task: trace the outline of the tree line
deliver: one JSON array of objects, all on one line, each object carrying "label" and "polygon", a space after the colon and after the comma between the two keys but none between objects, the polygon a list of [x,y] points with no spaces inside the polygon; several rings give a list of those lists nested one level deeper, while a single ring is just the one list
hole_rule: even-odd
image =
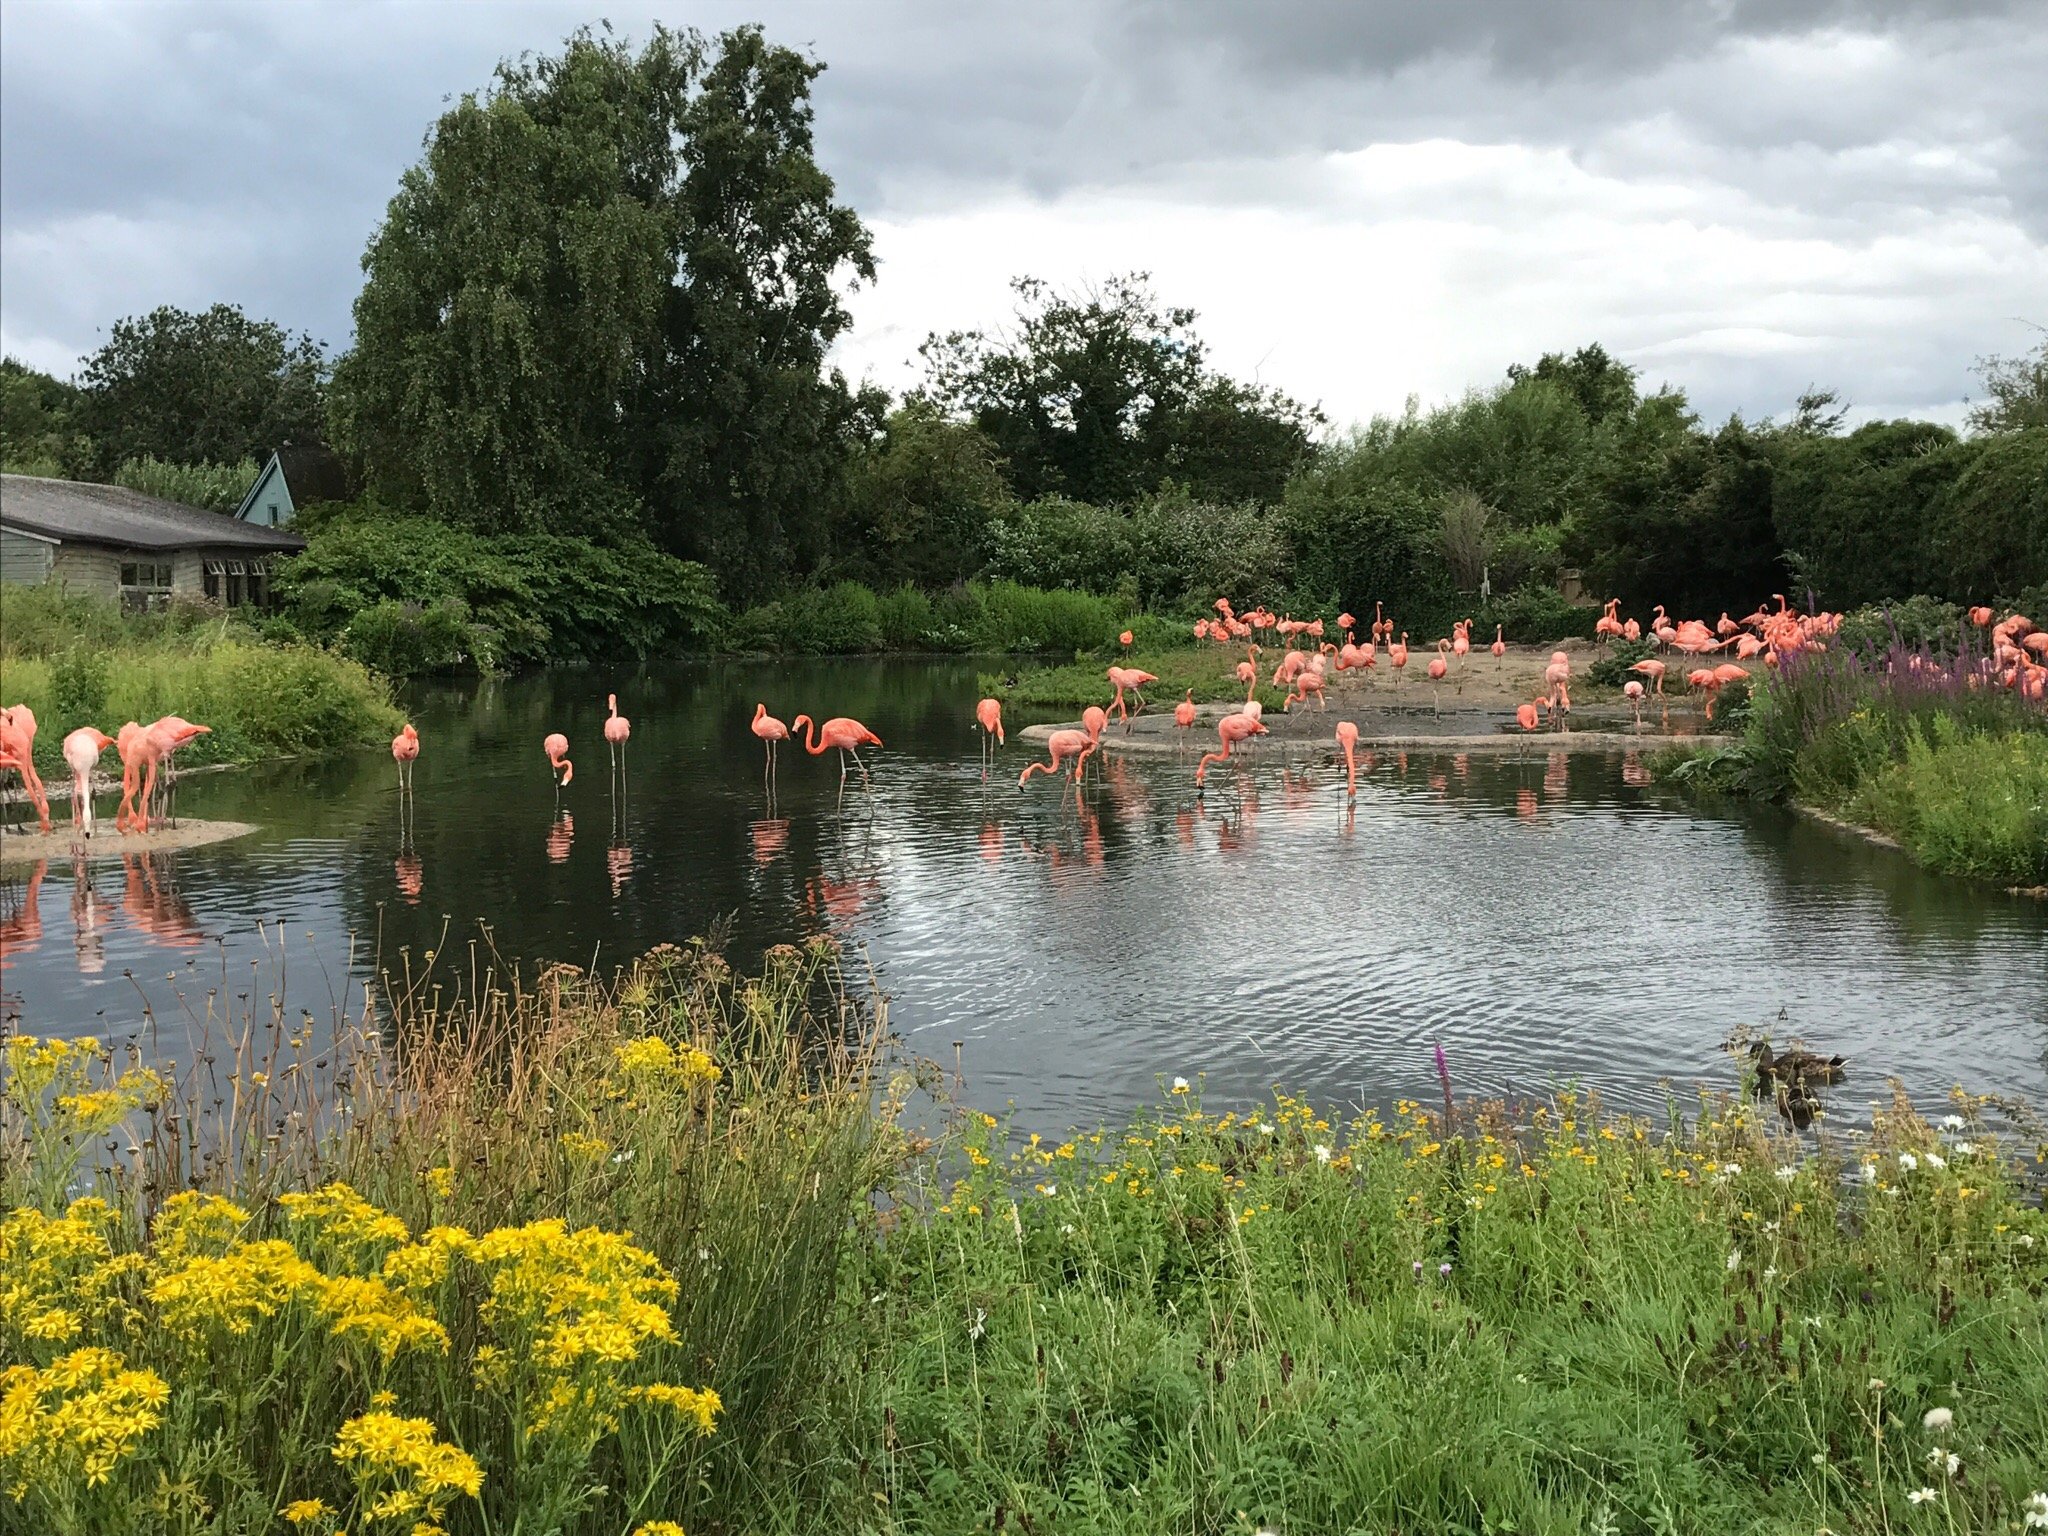
[{"label": "tree line", "polygon": [[[1599,594],[1706,613],[1793,588],[1837,606],[1925,592],[1950,600],[2022,593],[2048,580],[2048,350],[1985,362],[1967,436],[1930,421],[1876,422],[1848,431],[1836,396],[1816,390],[1775,419],[1703,422],[1678,388],[1651,389],[1599,345],[1542,357],[1457,401],[1333,434],[1316,408],[1213,367],[1189,310],[1164,301],[1140,272],[1079,292],[1020,276],[1010,327],[929,336],[918,386],[896,401],[827,365],[850,321],[843,292],[876,276],[869,232],[814,155],[811,88],[824,65],[747,26],[714,38],[658,26],[638,49],[604,30],[575,32],[558,54],[508,63],[439,117],[367,244],[352,347],[341,355],[229,305],[121,319],[72,383],[0,364],[0,453],[8,468],[122,480],[220,505],[225,473],[282,442],[327,441],[348,460],[365,493],[343,516],[350,560],[390,560],[442,529],[472,563],[496,541],[603,551],[606,568],[657,558],[702,566],[705,591],[736,610],[841,581],[936,589],[979,577],[1093,591],[1165,608],[1223,590],[1281,605],[1401,601],[1428,623],[1479,598],[1537,628],[1559,621],[1559,573],[1576,568]],[[337,592],[398,587],[340,558],[326,562]]]}]

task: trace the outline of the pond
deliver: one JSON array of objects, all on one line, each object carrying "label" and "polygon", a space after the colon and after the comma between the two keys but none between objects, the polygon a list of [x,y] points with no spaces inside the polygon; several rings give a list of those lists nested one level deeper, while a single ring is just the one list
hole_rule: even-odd
[{"label": "pond", "polygon": [[[1700,807],[1651,786],[1635,753],[1564,753],[1540,737],[1499,752],[1381,752],[1368,758],[1353,809],[1323,751],[1272,747],[1195,798],[1190,761],[1110,756],[1081,803],[1042,780],[1015,787],[1027,748],[1013,738],[986,783],[972,726],[974,662],[676,663],[624,681],[621,705],[634,721],[624,802],[608,792],[602,677],[569,671],[420,691],[415,840],[402,849],[393,766],[385,752],[185,779],[180,814],[248,820],[262,829],[238,841],[141,859],[9,869],[0,899],[9,1022],[29,1032],[124,1037],[149,1013],[172,1052],[208,1001],[277,992],[322,1016],[384,964],[466,971],[481,921],[501,957],[604,965],[726,923],[736,964],[774,943],[830,931],[891,999],[891,1022],[915,1052],[963,1070],[969,1098],[1045,1130],[1122,1114],[1172,1076],[1205,1074],[1212,1101],[1238,1100],[1278,1084],[1336,1105],[1432,1092],[1431,1042],[1442,1041],[1461,1092],[1533,1091],[1577,1079],[1638,1110],[1734,1075],[1720,1044],[1742,1022],[1852,1057],[1835,1113],[1860,1116],[1894,1076],[1918,1096],[1955,1085],[2048,1100],[2048,905],[1919,871],[1902,856],[1767,806]],[[854,715],[882,735],[870,792],[838,793],[837,761],[784,747],[773,809],[748,719],[758,698],[779,715]],[[539,742],[557,729],[570,736],[577,768],[560,816]]]}]

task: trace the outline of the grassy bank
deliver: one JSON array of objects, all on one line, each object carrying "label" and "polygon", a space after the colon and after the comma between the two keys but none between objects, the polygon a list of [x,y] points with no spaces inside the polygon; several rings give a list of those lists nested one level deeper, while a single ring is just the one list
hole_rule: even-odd
[{"label": "grassy bank", "polygon": [[[26,1530],[624,1532],[747,1532],[1756,1531],[1996,1531],[2020,1520],[2048,1461],[2048,1222],[2021,1194],[2020,1169],[1960,1096],[1940,1128],[1895,1102],[1867,1138],[1806,1154],[1754,1109],[1712,1100],[1645,1124],[1570,1094],[1536,1105],[1399,1106],[1343,1125],[1292,1099],[1216,1113],[1178,1082],[1125,1129],[1051,1142],[967,1113],[934,1146],[897,1128],[912,1074],[884,1074],[878,1013],[839,992],[828,948],[778,951],[751,977],[697,947],[664,949],[602,984],[564,968],[448,1012],[418,978],[337,1049],[255,1022],[173,1085],[96,1050],[16,1040],[7,1050],[0,1354],[0,1506]],[[113,1137],[119,1155],[88,1176],[88,1149]]]},{"label": "grassy bank", "polygon": [[1920,863],[1934,870],[2023,886],[2048,884],[2048,710],[2008,689],[1984,686],[1968,648],[1941,657],[1896,643],[1887,651],[1866,656],[1846,649],[1802,656],[1770,677],[1756,695],[1740,741],[1726,748],[1670,752],[1653,761],[1653,770],[1673,782],[1724,792],[1793,800],[1893,837]]},{"label": "grassy bank", "polygon": [[61,771],[61,738],[79,725],[96,725],[111,735],[124,720],[148,721],[173,713],[213,727],[179,754],[186,766],[215,762],[245,762],[286,755],[326,753],[388,739],[401,721],[384,682],[360,664],[309,645],[270,643],[237,617],[200,604],[176,605],[164,612],[126,617],[110,605],[48,588],[9,588],[4,640],[0,640],[0,701],[31,706],[38,719],[37,764],[46,778]]},{"label": "grassy bank", "polygon": [[[1112,663],[1153,673],[1160,681],[1145,686],[1147,704],[1152,711],[1168,713],[1190,688],[1196,702],[1242,702],[1246,690],[1232,673],[1237,662],[1244,659],[1244,651],[1191,645],[1169,649],[1137,644],[1127,655],[1118,645],[1100,649],[1087,660],[1024,670],[1014,675],[988,674],[982,678],[983,689],[1007,701],[1027,705],[1078,709],[1090,704],[1107,704],[1112,692],[1104,671]],[[1256,695],[1269,709],[1280,710],[1289,691],[1271,686],[1271,674],[1284,651],[1275,649],[1259,675]]]}]

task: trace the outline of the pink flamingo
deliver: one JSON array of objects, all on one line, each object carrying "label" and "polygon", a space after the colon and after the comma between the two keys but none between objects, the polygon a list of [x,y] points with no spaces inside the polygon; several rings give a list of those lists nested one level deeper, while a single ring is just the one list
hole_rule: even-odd
[{"label": "pink flamingo", "polygon": [[[551,775],[556,791],[556,802],[559,811],[560,791],[572,781],[574,769],[568,754],[570,746],[565,735],[558,732],[549,734],[544,738],[543,749],[549,764]],[[566,842],[563,853],[566,858]]]},{"label": "pink flamingo", "polygon": [[1595,628],[1596,643],[1604,643],[1609,637],[1620,638],[1623,633],[1623,627],[1617,616],[1620,599],[1609,599],[1601,618],[1596,621]]},{"label": "pink flamingo", "polygon": [[1663,693],[1663,681],[1667,666],[1663,661],[1653,658],[1648,658],[1632,665],[1630,669],[1650,679],[1655,693],[1661,697]]},{"label": "pink flamingo", "polygon": [[1409,658],[1408,631],[1402,631],[1399,643],[1389,643],[1389,658],[1396,671],[1397,688]]},{"label": "pink flamingo", "polygon": [[137,814],[135,803],[141,780],[145,734],[144,727],[132,719],[119,728],[116,739],[116,749],[122,764],[122,794],[114,823],[119,831],[142,833],[147,831],[146,817]]},{"label": "pink flamingo", "polygon": [[611,749],[611,768],[616,783],[621,790],[625,786],[624,753],[631,734],[630,720],[618,713],[615,694],[608,694],[608,716],[603,727],[603,735]]},{"label": "pink flamingo", "polygon": [[151,801],[155,793],[160,767],[164,776],[164,802],[168,811],[174,784],[173,753],[199,736],[210,732],[210,727],[192,723],[174,715],[162,717],[144,729],[142,746],[145,777],[139,799],[141,830],[147,832]]},{"label": "pink flamingo", "polygon": [[976,720],[981,733],[983,777],[984,781],[992,764],[997,746],[1004,744],[1004,728],[1002,723],[1000,702],[992,697],[980,699],[976,707]]},{"label": "pink flamingo", "polygon": [[1639,679],[1630,679],[1623,685],[1623,693],[1630,705],[1634,718],[1634,724],[1637,729],[1641,729],[1641,706],[1644,695],[1644,685]]},{"label": "pink flamingo", "polygon": [[1459,659],[1464,657],[1471,651],[1470,631],[1471,619],[1455,622],[1451,644],[1452,654]]},{"label": "pink flamingo", "polygon": [[1107,669],[1107,676],[1116,691],[1110,705],[1118,710],[1119,717],[1125,724],[1127,734],[1129,715],[1124,696],[1127,689],[1137,701],[1139,713],[1145,707],[1141,690],[1142,685],[1159,680],[1154,674],[1140,670],[1112,666]]},{"label": "pink flamingo", "polygon": [[95,727],[79,727],[65,736],[61,745],[62,755],[73,776],[73,825],[89,839],[92,835],[96,819],[93,796],[92,775],[102,751],[114,741]]},{"label": "pink flamingo", "polygon": [[1568,689],[1570,673],[1569,658],[1564,651],[1554,651],[1545,672],[1544,679],[1548,690],[1548,706],[1554,718],[1560,713],[1569,714],[1571,706]]},{"label": "pink flamingo", "polygon": [[30,707],[24,704],[0,709],[0,752],[4,752],[10,765],[21,775],[25,789],[38,817],[41,831],[47,833],[51,828],[46,789],[33,764],[33,750],[38,721]]},{"label": "pink flamingo", "polygon": [[412,766],[419,754],[419,738],[415,727],[408,721],[392,739],[390,746],[391,754],[397,767],[401,795],[409,795],[412,787]]},{"label": "pink flamingo", "polygon": [[1176,729],[1179,734],[1180,751],[1185,752],[1187,740],[1186,733],[1194,726],[1197,716],[1197,710],[1192,700],[1192,690],[1190,687],[1182,701],[1176,704],[1174,714]]},{"label": "pink flamingo", "polygon": [[749,728],[764,745],[764,780],[772,797],[774,790],[779,742],[789,739],[789,727],[782,721],[768,714],[765,703],[758,702]]},{"label": "pink flamingo", "polygon": [[1339,721],[1335,728],[1335,738],[1344,756],[1347,769],[1347,798],[1355,798],[1356,784],[1356,767],[1355,750],[1359,734],[1358,726],[1352,721]]},{"label": "pink flamingo", "polygon": [[1126,629],[1119,634],[1119,641],[1122,646],[1127,649],[1133,644],[1134,640],[1133,631]]},{"label": "pink flamingo", "polygon": [[1517,723],[1524,732],[1532,732],[1537,729],[1541,716],[1541,711],[1548,701],[1548,696],[1539,696],[1534,702],[1525,702],[1519,705],[1516,710]]},{"label": "pink flamingo", "polygon": [[1439,713],[1439,689],[1449,670],[1448,654],[1450,649],[1450,641],[1440,639],[1438,643],[1439,654],[1428,662],[1426,672],[1432,683],[1432,705],[1433,713]]},{"label": "pink flamingo", "polygon": [[864,786],[871,791],[872,787],[866,764],[859,758],[858,747],[862,745],[883,746],[882,739],[858,721],[848,717],[835,717],[826,720],[821,727],[806,714],[799,714],[792,723],[792,730],[805,733],[804,748],[813,757],[835,748],[840,754],[841,768],[839,793],[842,799],[846,780],[848,754],[863,773]]},{"label": "pink flamingo", "polygon": [[1097,748],[1097,740],[1086,731],[1069,728],[1053,731],[1048,739],[1049,761],[1045,763],[1032,762],[1020,773],[1018,784],[1020,792],[1033,773],[1057,775],[1063,762],[1070,760],[1069,776],[1078,789],[1086,757]]},{"label": "pink flamingo", "polygon": [[1498,665],[1505,659],[1506,647],[1503,636],[1504,625],[1496,625],[1496,637],[1489,648]]},{"label": "pink flamingo", "polygon": [[1298,671],[1294,679],[1295,689],[1283,703],[1283,710],[1291,711],[1291,703],[1305,701],[1309,694],[1313,693],[1320,708],[1326,709],[1325,690],[1326,680],[1319,656]]},{"label": "pink flamingo", "polygon": [[1269,734],[1261,721],[1255,716],[1240,713],[1225,716],[1219,721],[1218,732],[1221,751],[1205,754],[1198,763],[1196,782],[1199,791],[1204,782],[1207,767],[1210,762],[1228,760],[1233,744],[1243,742],[1256,735]]},{"label": "pink flamingo", "polygon": [[1235,671],[1238,680],[1246,686],[1246,697],[1248,701],[1254,696],[1256,688],[1256,666],[1254,660],[1250,659],[1237,664]]}]

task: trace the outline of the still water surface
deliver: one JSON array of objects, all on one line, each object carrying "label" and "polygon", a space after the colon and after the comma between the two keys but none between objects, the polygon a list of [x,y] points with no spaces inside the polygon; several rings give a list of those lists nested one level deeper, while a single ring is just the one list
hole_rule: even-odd
[{"label": "still water surface", "polygon": [[[1509,753],[1377,753],[1350,812],[1330,765],[1268,746],[1249,772],[1213,776],[1206,803],[1193,796],[1191,763],[1113,756],[1079,808],[1054,786],[1014,787],[1026,751],[1014,738],[985,785],[970,721],[977,688],[972,662],[850,661],[791,664],[675,664],[621,684],[633,731],[624,804],[607,791],[602,677],[571,671],[420,693],[414,849],[401,850],[393,767],[385,753],[186,779],[180,813],[258,822],[255,836],[150,860],[55,863],[34,886],[13,866],[0,893],[6,1011],[30,1032],[127,1034],[150,1005],[171,1048],[210,987],[267,995],[283,970],[292,1005],[323,1013],[353,986],[406,951],[463,954],[484,920],[504,957],[610,963],[732,917],[732,959],[821,930],[837,934],[891,997],[892,1023],[916,1053],[964,1065],[970,1098],[1047,1129],[1120,1114],[1170,1076],[1206,1073],[1211,1099],[1240,1099],[1278,1084],[1335,1104],[1430,1091],[1429,1042],[1443,1041],[1461,1090],[1491,1092],[1582,1080],[1637,1109],[1661,1105],[1665,1081],[1732,1080],[1720,1044],[1735,1024],[1771,1022],[1854,1060],[1835,1110],[1858,1115],[1893,1075],[1926,1096],[1957,1083],[2048,1103],[2048,906],[1919,872],[1904,858],[1767,807],[1703,810],[1649,785],[1634,755],[1562,754],[1539,737]],[[852,714],[883,735],[871,797],[852,789],[838,811],[836,760],[784,748],[777,805],[765,803],[761,747],[745,728],[757,697],[782,716]],[[569,734],[578,768],[559,820],[539,742],[552,729]]]}]

